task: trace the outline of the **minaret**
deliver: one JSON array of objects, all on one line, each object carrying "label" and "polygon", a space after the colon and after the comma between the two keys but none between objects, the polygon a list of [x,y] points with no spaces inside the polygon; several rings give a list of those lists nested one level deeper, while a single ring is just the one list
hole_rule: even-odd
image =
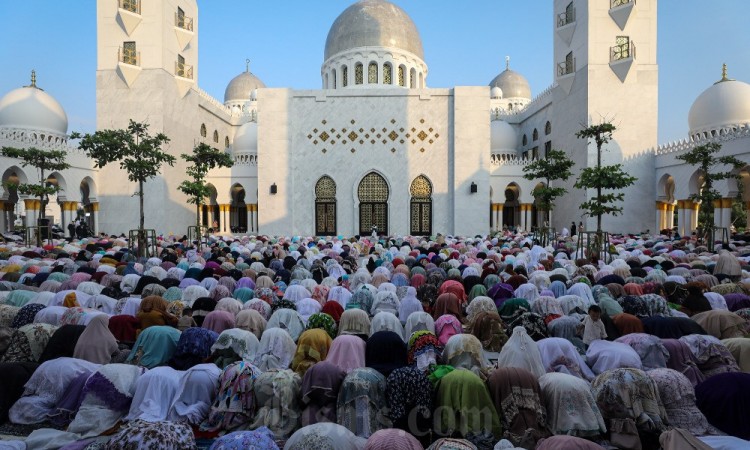
[{"label": "minaret", "polygon": [[[185,173],[186,163],[179,156],[192,148],[201,128],[198,116],[200,110],[194,94],[198,79],[198,8],[196,0],[164,0],[156,1],[134,0],[97,0],[97,129],[125,129],[131,120],[149,125],[149,134],[165,133],[171,141],[163,148],[178,159],[174,167],[163,167],[159,176],[146,183],[147,194],[145,202],[147,228],[159,228],[159,232],[167,232],[181,229],[194,222],[194,209],[185,207],[185,199],[177,188]],[[102,197],[100,204],[100,229],[121,232],[134,228],[137,223],[138,207],[132,196],[137,187],[128,181],[117,164],[111,164],[97,171],[97,195]],[[208,135],[211,139],[220,126],[208,124]]]},{"label": "minaret", "polygon": [[116,71],[124,83],[131,88],[143,72],[149,70],[160,69],[172,75],[184,94],[184,85],[198,83],[198,12],[196,0],[164,0],[157,2],[146,2],[142,0],[122,0],[118,2],[107,0],[97,0],[97,71],[110,70]]},{"label": "minaret", "polygon": [[[596,0],[555,0],[553,14],[554,58],[552,66],[554,79],[557,86],[554,93],[554,121],[551,125],[555,131],[554,147],[566,150],[575,162],[577,170],[596,164],[596,147],[574,136],[585,125],[611,121],[617,128],[612,141],[603,155],[605,164],[626,162],[657,145],[658,117],[657,12],[657,0],[622,0],[615,2]],[[642,210],[635,206],[640,198],[653,198],[654,183],[653,167],[650,171],[645,167],[631,167],[639,178],[636,189],[626,193],[626,214],[629,230],[652,228],[655,220],[653,206]],[[568,202],[555,208],[558,227],[582,219],[577,208],[587,194],[569,187],[571,193],[564,199]],[[622,222],[608,216],[610,231],[623,231]]]}]

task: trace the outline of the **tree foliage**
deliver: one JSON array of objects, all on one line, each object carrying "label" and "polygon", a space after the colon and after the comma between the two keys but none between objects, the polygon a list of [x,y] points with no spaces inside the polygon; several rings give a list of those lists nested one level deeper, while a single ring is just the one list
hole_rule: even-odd
[{"label": "tree foliage", "polygon": [[[593,140],[597,148],[597,165],[593,167],[587,167],[582,170],[575,184],[577,189],[596,189],[596,195],[579,206],[588,216],[597,216],[597,232],[601,233],[601,226],[602,216],[606,214],[616,216],[622,213],[623,208],[617,204],[624,200],[624,192],[611,192],[623,189],[634,184],[638,179],[623,171],[622,164],[617,164],[602,166],[601,159],[603,146],[611,141],[613,132],[617,129],[614,125],[608,122],[589,126],[576,133],[577,138]],[[604,190],[611,191],[604,194]]]},{"label": "tree foliage", "polygon": [[178,188],[182,192],[188,196],[188,202],[196,205],[197,212],[196,223],[198,227],[200,223],[200,208],[205,198],[211,195],[211,191],[205,179],[209,171],[221,167],[233,167],[233,159],[229,154],[221,151],[204,143],[201,143],[194,147],[192,154],[182,154],[181,157],[192,164],[186,170],[186,174],[191,178],[182,182]]},{"label": "tree foliage", "polygon": [[11,188],[15,188],[22,194],[38,198],[42,204],[40,215],[41,220],[45,218],[45,212],[46,200],[48,196],[57,194],[62,189],[58,186],[48,182],[47,176],[51,173],[68,169],[71,165],[66,162],[66,152],[61,150],[44,150],[33,147],[23,149],[11,147],[3,147],[0,150],[0,155],[7,157],[21,160],[21,165],[24,167],[32,166],[37,170],[40,180],[38,184],[28,183],[17,184],[11,183],[5,183],[6,187]]},{"label": "tree foliage", "polygon": [[[72,133],[71,138],[80,139],[79,148],[85,152],[95,163],[95,167],[100,168],[112,163],[119,163],[120,168],[127,172],[129,181],[138,183],[138,193],[140,208],[139,236],[146,236],[143,232],[145,219],[144,212],[144,183],[159,174],[163,165],[173,166],[177,159],[161,148],[171,140],[165,134],[161,133],[154,135],[148,133],[149,124],[136,122],[131,119],[127,128],[102,130],[89,134]],[[139,252],[143,247],[143,243],[139,241]]]},{"label": "tree foliage", "polygon": [[572,175],[571,170],[575,163],[566,155],[564,151],[553,149],[547,152],[543,159],[538,159],[527,165],[523,168],[524,174],[524,178],[531,181],[539,179],[545,180],[545,184],[534,189],[533,194],[536,199],[539,209],[546,211],[552,211],[556,199],[567,193],[567,189],[560,187],[551,187],[551,182],[558,180],[567,181]]},{"label": "tree foliage", "polygon": [[[732,156],[717,156],[721,149],[721,143],[709,143],[698,146],[676,158],[696,167],[700,170],[703,176],[703,184],[697,193],[690,196],[691,201],[700,203],[698,226],[700,230],[707,230],[713,227],[714,201],[722,198],[720,192],[714,187],[715,182],[726,179],[739,179],[740,176],[731,170],[743,167],[745,163]],[[730,170],[725,170],[723,166],[729,166]]]}]

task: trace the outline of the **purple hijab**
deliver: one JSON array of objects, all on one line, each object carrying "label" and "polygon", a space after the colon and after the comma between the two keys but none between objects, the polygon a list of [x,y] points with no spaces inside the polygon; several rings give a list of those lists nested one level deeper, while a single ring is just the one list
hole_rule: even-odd
[{"label": "purple hijab", "polygon": [[673,369],[681,373],[687,377],[694,387],[706,378],[697,366],[697,361],[686,343],[677,339],[662,339],[662,343],[669,353],[669,357],[667,361],[667,368]]},{"label": "purple hijab", "polygon": [[488,292],[488,296],[494,300],[496,307],[501,307],[504,302],[508,299],[513,298],[514,294],[514,290],[510,285],[503,283],[496,283]]}]

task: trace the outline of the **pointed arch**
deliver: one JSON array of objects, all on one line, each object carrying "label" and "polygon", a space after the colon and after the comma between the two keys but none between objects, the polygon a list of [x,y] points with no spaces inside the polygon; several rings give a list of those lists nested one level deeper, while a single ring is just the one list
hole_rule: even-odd
[{"label": "pointed arch", "polygon": [[214,223],[219,224],[221,216],[220,211],[220,207],[217,200],[218,195],[216,187],[212,184],[208,182],[207,186],[211,193],[204,200],[202,207],[202,222],[204,226],[213,227]]},{"label": "pointed arch", "polygon": [[425,175],[420,175],[412,181],[410,188],[410,194],[411,198],[410,205],[410,234],[416,236],[432,234],[432,199],[433,187],[431,182]]},{"label": "pointed arch", "polygon": [[520,223],[519,219],[521,191],[519,186],[516,182],[511,182],[506,187],[504,193],[505,200],[503,204],[503,215],[504,225],[508,225],[510,227],[514,227]]},{"label": "pointed arch", "polygon": [[0,188],[0,198],[3,202],[0,209],[2,216],[0,216],[0,231],[11,231],[15,229],[15,221],[23,215],[25,210],[24,203],[21,198],[26,197],[21,194],[20,197],[17,188],[5,184],[15,185],[28,183],[28,178],[23,169],[18,166],[14,165],[6,169],[2,174]]},{"label": "pointed arch", "polygon": [[248,228],[248,217],[246,199],[247,193],[243,185],[239,183],[235,183],[230,190],[230,198],[231,198],[229,219],[230,223],[230,230],[234,233],[246,233]]},{"label": "pointed arch", "polygon": [[360,234],[367,235],[373,231],[373,227],[377,227],[378,234],[388,234],[388,209],[389,187],[384,177],[375,171],[371,171],[363,177],[358,186],[357,193],[359,201],[359,228]]},{"label": "pointed arch", "polygon": [[329,175],[322,175],[315,184],[315,234],[321,236],[329,236],[337,234],[336,197],[337,191],[337,187],[335,182]]}]

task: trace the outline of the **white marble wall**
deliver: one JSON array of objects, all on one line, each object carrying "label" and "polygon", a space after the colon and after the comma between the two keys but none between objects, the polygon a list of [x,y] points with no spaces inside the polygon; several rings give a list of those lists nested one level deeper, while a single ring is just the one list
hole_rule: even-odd
[{"label": "white marble wall", "polygon": [[[410,90],[382,89],[367,91],[294,91],[283,89],[265,89],[259,95],[259,212],[261,232],[271,234],[289,233],[314,234],[314,187],[320,176],[329,175],[337,183],[337,233],[347,235],[359,233],[359,203],[357,188],[362,178],[371,171],[379,172],[389,184],[389,234],[409,234],[409,187],[414,178],[424,174],[433,184],[433,231],[467,234],[486,233],[488,229],[489,178],[486,169],[489,159],[488,87],[471,88]],[[478,185],[479,193],[469,193],[471,180]],[[269,187],[276,183],[278,194],[270,194]]]}]

